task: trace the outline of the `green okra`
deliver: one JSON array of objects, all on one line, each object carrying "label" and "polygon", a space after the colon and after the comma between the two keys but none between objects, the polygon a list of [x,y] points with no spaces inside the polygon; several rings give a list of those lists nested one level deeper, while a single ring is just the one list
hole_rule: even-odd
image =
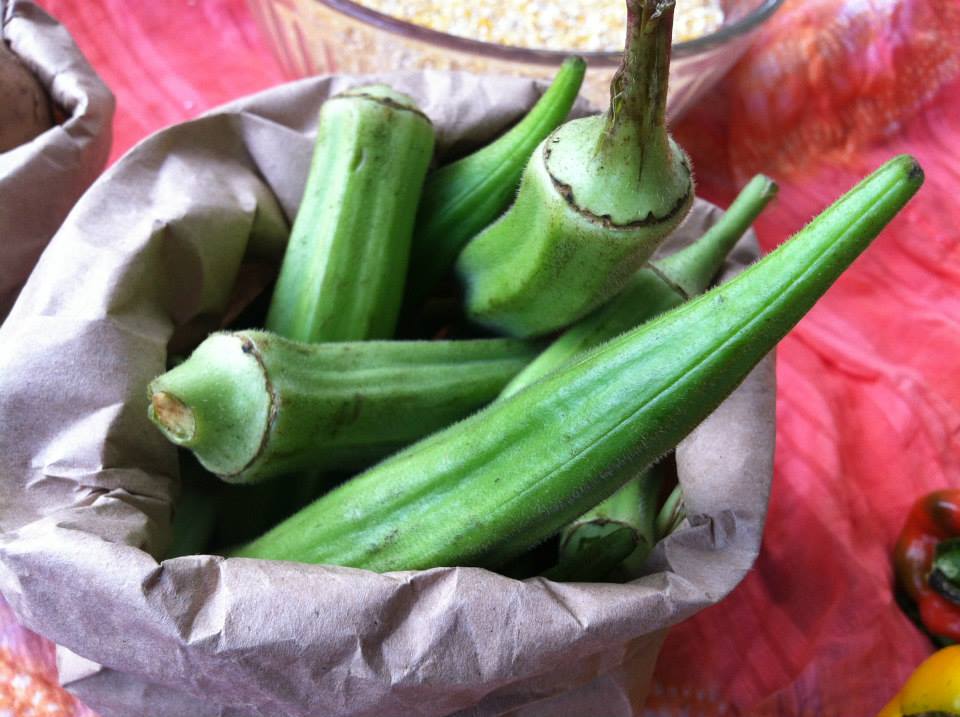
[{"label": "green okra", "polygon": [[357,469],[465,416],[492,400],[507,382],[531,359],[536,350],[528,343],[506,339],[458,341],[380,341],[304,344],[258,330],[215,334],[207,338],[186,361],[149,383],[149,416],[171,442],[193,451],[203,467],[228,482],[247,483],[306,469]]},{"label": "green okra", "polygon": [[626,563],[634,570],[638,570],[655,543],[654,520],[657,514],[657,499],[661,483],[658,474],[652,467],[639,473],[627,466],[630,478],[612,495],[565,527],[561,533],[557,565],[545,573],[545,577],[563,581],[599,581],[605,579],[619,566]]},{"label": "green okra", "polygon": [[[625,289],[611,301],[567,330],[511,381],[501,394],[500,399],[511,395],[589,350],[704,291],[720,271],[728,253],[777,192],[777,184],[763,175],[757,175],[748,183],[721,218],[693,244],[642,269],[633,276]],[[601,580],[611,575],[619,565],[619,576],[630,578],[638,576],[647,555],[657,540],[653,529],[657,511],[656,499],[662,481],[656,469],[637,470],[628,464],[620,468],[629,479],[612,496],[577,519],[562,530],[557,565],[544,575],[553,579],[582,581]]]},{"label": "green okra", "polygon": [[392,337],[400,307],[408,262],[412,232],[423,182],[433,153],[434,135],[432,124],[409,97],[380,84],[348,90],[327,100],[321,108],[314,153],[301,205],[296,217],[266,321],[266,328],[287,338],[307,342],[363,340]]},{"label": "green okra", "polygon": [[920,187],[924,175],[913,157],[901,156],[880,167],[782,246],[728,282],[607,343],[523,390],[405,449],[328,493],[232,555],[360,567],[377,571],[420,569],[446,565],[498,566],[552,534],[615,492],[627,477],[616,469],[628,462],[639,469],[663,456],[715,409],[810,308]]},{"label": "green okra", "polygon": [[407,305],[417,305],[451,268],[466,242],[494,220],[507,208],[515,193],[524,167],[535,149],[568,115],[577,97],[587,65],[582,58],[572,57],[565,60],[548,89],[524,118],[495,141],[470,155],[430,173],[425,182],[412,242],[407,292]]},{"label": "green okra", "polygon": [[627,39],[622,62],[611,83],[611,102],[607,113],[566,122],[538,146],[524,172],[516,200],[504,216],[469,242],[457,261],[457,271],[465,287],[468,316],[477,323],[514,336],[537,336],[569,325],[614,295],[688,213],[694,195],[690,164],[685,152],[670,138],[666,128],[666,105],[674,0],[627,0]]},{"label": "green okra", "polygon": [[206,553],[214,534],[218,504],[217,486],[206,479],[205,471],[187,454],[181,454],[180,467],[180,495],[174,506],[172,525],[172,539],[165,558]]},{"label": "green okra", "polygon": [[[586,351],[599,345],[704,291],[720,271],[728,253],[777,192],[777,184],[763,175],[757,175],[744,188],[721,218],[693,244],[642,269],[633,276],[625,289],[607,304],[569,328],[508,384],[499,399],[510,396]],[[562,531],[557,565],[544,575],[553,579],[585,581],[604,579],[616,571],[623,577],[636,577],[657,539],[653,529],[657,511],[656,498],[662,481],[656,469],[637,470],[628,464],[619,469],[629,478],[612,496],[577,519]]]},{"label": "green okra", "polygon": [[705,291],[720,271],[728,254],[760,213],[776,195],[778,188],[774,181],[763,175],[757,175],[748,183],[723,215],[694,243],[637,271],[622,291],[605,305],[569,328],[557,338],[510,382],[501,394],[501,398],[511,395],[570,361],[582,352],[593,348],[623,333]]},{"label": "green okra", "polygon": [[673,489],[660,509],[655,520],[655,534],[658,541],[673,532],[682,522],[686,516],[681,486],[678,484]]}]

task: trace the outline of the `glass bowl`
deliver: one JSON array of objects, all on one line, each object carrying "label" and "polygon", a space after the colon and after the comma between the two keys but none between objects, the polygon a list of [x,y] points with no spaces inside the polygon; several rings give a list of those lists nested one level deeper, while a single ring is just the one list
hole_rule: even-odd
[{"label": "glass bowl", "polygon": [[[466,70],[477,73],[527,76],[549,80],[564,57],[574,53],[586,58],[589,67],[582,93],[597,109],[607,106],[609,82],[619,62],[620,52],[587,52],[561,49],[532,49],[493,44],[443,33],[385,15],[348,0],[247,0],[253,14],[285,72],[292,78],[331,73],[363,73],[402,69]],[[747,48],[753,33],[779,6],[784,0],[722,0],[724,24],[712,33],[673,45],[668,106],[669,117],[677,118],[728,71]]]}]

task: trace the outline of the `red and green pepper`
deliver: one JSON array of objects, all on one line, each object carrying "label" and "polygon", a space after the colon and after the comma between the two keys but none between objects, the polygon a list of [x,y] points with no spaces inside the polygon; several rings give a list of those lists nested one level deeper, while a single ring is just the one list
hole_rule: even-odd
[{"label": "red and green pepper", "polygon": [[931,493],[918,500],[912,508],[895,547],[894,560],[899,585],[916,607],[920,622],[934,637],[943,640],[960,642],[960,489],[947,489]]}]

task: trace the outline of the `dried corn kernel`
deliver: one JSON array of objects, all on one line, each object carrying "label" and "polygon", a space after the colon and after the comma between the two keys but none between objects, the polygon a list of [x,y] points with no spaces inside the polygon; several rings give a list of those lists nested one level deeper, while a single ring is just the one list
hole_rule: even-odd
[{"label": "dried corn kernel", "polygon": [[[623,46],[626,12],[623,0],[553,0],[516,0],[506,3],[502,0],[360,0],[361,4],[375,11],[418,25],[453,35],[500,45],[538,49],[618,52]],[[675,42],[680,42],[707,34],[717,29],[723,23],[723,12],[718,0],[677,0],[673,33]]]}]

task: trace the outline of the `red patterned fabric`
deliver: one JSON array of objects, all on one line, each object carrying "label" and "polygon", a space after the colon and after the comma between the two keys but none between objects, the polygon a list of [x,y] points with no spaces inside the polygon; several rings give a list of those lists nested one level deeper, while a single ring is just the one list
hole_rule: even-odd
[{"label": "red patterned fabric", "polygon": [[[927,183],[915,200],[780,346],[776,475],[764,548],[754,571],[729,599],[673,630],[664,649],[647,713],[661,715],[868,715],[876,713],[931,648],[892,602],[889,552],[911,502],[921,492],[960,484],[960,228],[960,4],[938,0],[788,0],[724,84],[682,122],[675,133],[694,158],[701,194],[723,205],[754,172],[763,171],[780,181],[781,196],[758,223],[761,242],[767,250],[786,238],[862,175],[895,153],[913,152],[927,170]],[[118,98],[114,159],[149,132],[284,80],[242,0],[180,0],[170,3],[123,0],[39,0],[66,25]],[[24,657],[50,649],[30,636],[30,648],[8,659],[0,649],[0,687],[9,661],[51,675],[50,659],[35,663]],[[0,624],[17,631],[2,611]]]},{"label": "red patterned fabric", "polygon": [[59,686],[57,679],[53,645],[46,640],[19,626],[5,602],[0,598],[0,715],[15,717],[96,717],[93,712],[81,704]]},{"label": "red patterned fabric", "polygon": [[724,200],[756,171],[765,171],[780,182],[780,196],[758,223],[763,248],[772,249],[860,177],[894,154],[912,152],[927,171],[926,183],[914,200],[778,348],[778,428],[774,486],[763,550],[754,571],[728,599],[671,632],[658,665],[656,704],[679,707],[672,695],[696,689],[714,706],[701,714],[797,715],[822,717],[876,714],[932,647],[893,604],[890,554],[911,503],[919,494],[960,483],[960,175],[960,4],[931,0],[789,0],[749,53],[714,96],[686,118],[676,134],[692,154],[704,194]]}]

